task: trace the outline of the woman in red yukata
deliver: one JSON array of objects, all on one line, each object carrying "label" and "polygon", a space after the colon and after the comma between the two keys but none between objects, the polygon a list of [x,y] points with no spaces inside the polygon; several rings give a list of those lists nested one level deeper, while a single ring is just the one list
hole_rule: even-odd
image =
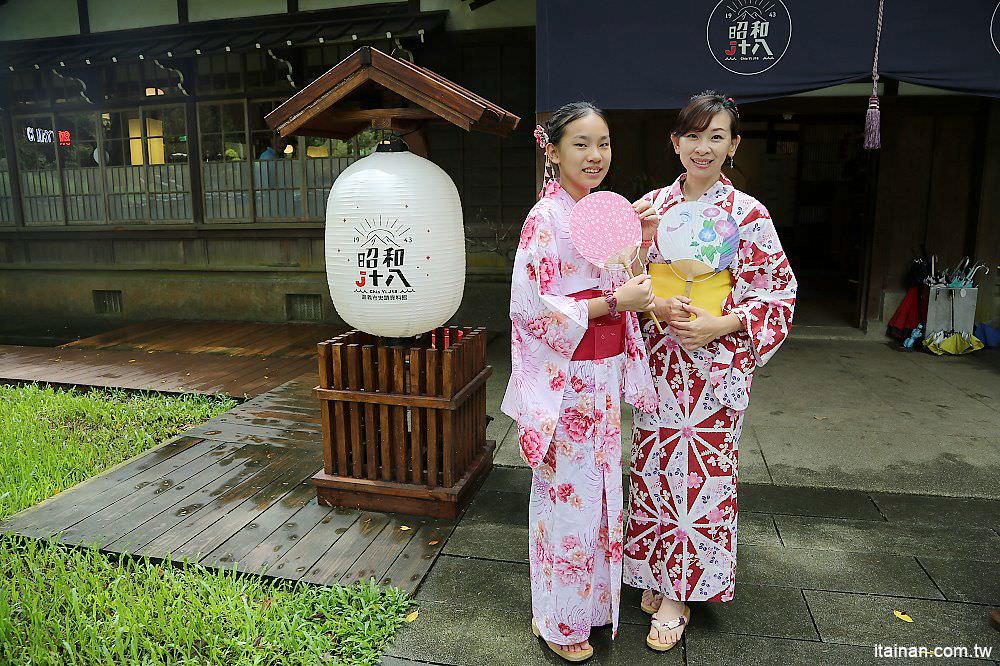
[{"label": "woman in red yukata", "polygon": [[[721,170],[727,158],[731,166],[740,141],[739,114],[733,99],[708,91],[693,97],[680,113],[670,137],[685,171],[673,184],[647,194],[634,204],[643,222],[643,236],[656,295],[654,310],[670,327],[662,334],[648,321],[643,328],[659,405],[654,414],[635,414],[630,475],[630,509],[625,538],[624,583],[644,590],[641,608],[654,615],[646,644],[661,652],[674,647],[691,617],[687,601],[731,601],[734,595],[737,545],[737,488],[738,444],[754,371],[772,357],[789,332],[798,287],[766,207],[751,196],[736,189]],[[730,269],[696,278],[691,298],[683,298],[684,278],[679,278],[656,248],[655,235],[659,219],[673,206],[691,200],[721,207],[738,230],[738,248]]]},{"label": "woman in red yukata", "polygon": [[532,601],[532,632],[544,639],[551,650],[567,661],[583,661],[594,655],[589,640],[592,627],[611,624],[617,632],[623,544],[622,436],[620,426],[620,401],[622,397],[641,410],[654,411],[656,400],[636,313],[651,308],[653,296],[648,275],[630,279],[624,270],[601,270],[585,260],[571,243],[569,221],[575,203],[603,181],[612,160],[609,130],[603,112],[588,103],[572,103],[557,110],[545,126],[536,128],[536,138],[546,153],[546,182],[540,199],[526,217],[514,263],[510,311],[512,374],[501,409],[517,422],[520,454],[533,471],[529,508],[529,555]]}]

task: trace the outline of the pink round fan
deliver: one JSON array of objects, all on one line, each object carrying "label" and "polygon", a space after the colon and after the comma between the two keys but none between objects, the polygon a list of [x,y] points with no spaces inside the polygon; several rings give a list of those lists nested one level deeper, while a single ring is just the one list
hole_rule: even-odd
[{"label": "pink round fan", "polygon": [[629,266],[634,261],[642,239],[641,224],[638,215],[630,202],[620,195],[609,191],[591,193],[579,200],[574,207],[570,219],[571,241],[581,255],[591,263],[601,268],[612,266]]},{"label": "pink round fan", "polygon": [[[623,268],[633,278],[631,267],[637,257],[642,238],[641,221],[632,204],[619,194],[607,190],[586,195],[575,204],[570,217],[570,238],[578,252],[589,262],[602,269],[613,267]],[[662,326],[655,314],[650,313],[658,330],[663,333]]]}]

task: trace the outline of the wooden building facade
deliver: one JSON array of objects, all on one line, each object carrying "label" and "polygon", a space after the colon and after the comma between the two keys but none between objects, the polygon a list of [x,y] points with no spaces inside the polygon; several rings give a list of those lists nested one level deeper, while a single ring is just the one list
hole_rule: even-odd
[{"label": "wooden building facade", "polygon": [[[368,44],[425,65],[529,118],[533,115],[533,3],[514,1],[474,10],[463,0],[394,2],[294,1],[244,3],[191,0],[146,3],[128,26],[101,0],[42,1],[33,12],[18,3],[0,4],[0,112],[0,309],[10,314],[4,326],[29,330],[69,323],[82,327],[157,317],[270,321],[336,321],[324,274],[323,229],[327,194],[338,173],[375,146],[371,130],[347,141],[310,137],[278,138],[263,121],[269,111],[359,47]],[[469,242],[470,279],[502,294],[506,261],[496,251],[534,201],[532,128],[528,122],[511,138],[466,133],[454,127],[435,127],[428,133],[432,158],[452,176],[462,197]],[[470,299],[466,320],[485,322],[490,313],[482,299]],[[43,30],[37,23],[53,12],[73,18]]]},{"label": "wooden building facade", "polygon": [[[157,318],[234,319],[265,321],[336,321],[324,274],[323,221],[327,191],[340,170],[372,149],[370,132],[346,142],[306,137],[280,140],[265,126],[264,115],[363,43],[405,56],[527,119],[535,114],[535,2],[531,0],[412,0],[385,3],[356,0],[150,0],[126,16],[116,0],[37,0],[0,3],[0,308],[8,326],[92,325]],[[883,148],[871,154],[861,149],[868,84],[854,84],[742,106],[745,134],[732,175],[737,184],[769,205],[802,283],[798,324],[880,330],[902,297],[908,264],[922,246],[951,264],[967,253],[996,266],[1000,258],[1000,102],[888,81],[881,85]],[[535,199],[536,152],[527,120],[507,139],[442,127],[429,132],[430,157],[453,176],[463,200],[468,248],[468,285],[457,323],[505,330],[510,268],[522,219]],[[675,178],[679,167],[666,138],[675,112],[649,109],[610,112],[616,156],[606,185],[634,197]],[[978,320],[1000,316],[996,268],[981,283]]]}]

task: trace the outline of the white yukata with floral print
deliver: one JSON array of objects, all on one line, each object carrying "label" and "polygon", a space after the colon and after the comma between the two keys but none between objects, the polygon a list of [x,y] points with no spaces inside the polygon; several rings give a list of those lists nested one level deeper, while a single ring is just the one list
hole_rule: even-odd
[{"label": "white yukata with floral print", "polygon": [[520,455],[534,471],[529,509],[529,552],[533,616],[545,640],[564,645],[587,641],[592,627],[611,623],[617,633],[623,546],[623,499],[621,458],[620,397],[642,410],[655,410],[656,398],[636,314],[625,313],[625,353],[601,360],[571,360],[589,325],[588,304],[568,296],[587,289],[614,289],[628,279],[624,271],[602,271],[580,256],[570,242],[569,219],[575,200],[553,181],[526,218],[514,264],[510,313],[512,372],[501,410],[517,421]]}]

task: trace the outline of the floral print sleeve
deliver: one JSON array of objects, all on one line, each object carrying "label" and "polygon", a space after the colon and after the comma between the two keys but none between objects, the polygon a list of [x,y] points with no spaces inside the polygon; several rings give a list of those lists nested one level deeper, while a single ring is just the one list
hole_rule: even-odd
[{"label": "floral print sleeve", "polygon": [[501,409],[518,422],[520,455],[532,468],[540,465],[551,442],[557,420],[571,357],[587,329],[589,318],[587,304],[565,295],[562,283],[562,261],[559,249],[558,209],[554,204],[553,197],[546,197],[537,203],[525,221],[514,263],[511,287],[511,378]]},{"label": "floral print sleeve", "polygon": [[723,308],[724,313],[734,313],[742,322],[744,330],[722,338],[712,369],[712,379],[716,394],[722,403],[740,411],[748,405],[753,371],[770,359],[788,335],[792,320],[797,288],[797,282],[782,248],[769,213],[762,204],[745,195],[734,200],[734,215],[740,222],[740,238],[736,261],[733,267],[733,290]]},{"label": "floral print sleeve", "polygon": [[[555,230],[543,207],[529,214],[522,231],[512,278],[512,296],[510,316],[513,324],[544,343],[559,355],[570,358],[588,326],[589,317],[587,303],[562,294],[562,264],[555,241]],[[518,292],[515,304],[515,288]]]}]

